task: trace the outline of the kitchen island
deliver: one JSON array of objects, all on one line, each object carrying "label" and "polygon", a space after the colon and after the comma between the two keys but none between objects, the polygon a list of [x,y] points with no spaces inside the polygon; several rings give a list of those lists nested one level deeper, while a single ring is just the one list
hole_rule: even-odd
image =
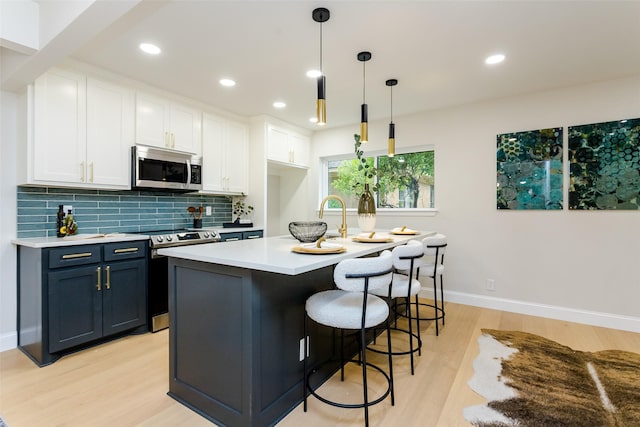
[{"label": "kitchen island", "polygon": [[[159,249],[159,254],[169,256],[169,328],[170,362],[169,395],[217,424],[232,426],[272,426],[302,401],[303,392],[303,374],[302,351],[304,304],[309,295],[333,287],[333,266],[344,259],[373,255],[385,249],[390,249],[411,239],[421,239],[433,233],[423,232],[418,235],[393,235],[390,243],[357,243],[348,238],[334,238],[331,242],[343,245],[346,249],[344,253],[317,255],[292,253],[291,249],[299,243],[289,236]],[[313,324],[309,331],[311,352],[309,362],[314,364],[332,359],[336,348],[333,332]],[[329,365],[324,375],[318,375],[320,381],[338,367]],[[356,351],[356,342],[349,342],[349,351]],[[375,237],[384,237],[386,233],[378,233]]]}]

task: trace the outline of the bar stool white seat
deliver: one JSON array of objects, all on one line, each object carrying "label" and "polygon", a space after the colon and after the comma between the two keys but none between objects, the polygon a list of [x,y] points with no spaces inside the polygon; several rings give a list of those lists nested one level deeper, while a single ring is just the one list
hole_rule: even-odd
[{"label": "bar stool white seat", "polygon": [[[307,354],[304,358],[304,411],[307,411],[307,398],[309,394],[330,405],[343,408],[364,408],[365,425],[368,426],[368,407],[383,401],[387,396],[391,395],[391,403],[394,404],[392,358],[390,353],[388,359],[388,374],[380,367],[368,362],[366,358],[366,330],[386,322],[388,348],[391,352],[391,342],[389,332],[389,307],[385,300],[368,292],[378,289],[388,292],[392,277],[393,258],[390,251],[383,251],[379,256],[344,260],[337,264],[334,271],[334,281],[338,289],[319,292],[308,298],[305,306],[304,335],[305,339],[304,348],[308,348],[308,318],[321,325],[342,330],[357,330],[359,335],[359,356],[357,360],[349,360],[362,366],[363,403],[342,403],[329,400],[312,389],[308,380],[314,371],[307,371]],[[369,393],[367,383],[367,368],[372,368],[385,377],[388,386],[385,392],[374,400],[369,400]],[[344,381],[344,362],[341,351],[340,367],[342,380]]]}]

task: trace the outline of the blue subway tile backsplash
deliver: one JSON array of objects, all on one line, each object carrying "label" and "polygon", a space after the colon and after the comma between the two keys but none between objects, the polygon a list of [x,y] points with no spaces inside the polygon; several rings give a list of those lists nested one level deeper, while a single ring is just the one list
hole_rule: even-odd
[{"label": "blue subway tile backsplash", "polygon": [[229,197],[152,191],[119,191],[68,189],[48,187],[28,187],[18,186],[17,191],[17,238],[56,236],[56,215],[60,204],[73,206],[73,213],[78,226],[78,233],[120,233],[165,230],[179,230],[193,227],[193,216],[186,210],[190,206],[212,206],[212,216],[202,215],[203,227],[221,227],[223,222],[229,222],[232,218],[232,202]]}]

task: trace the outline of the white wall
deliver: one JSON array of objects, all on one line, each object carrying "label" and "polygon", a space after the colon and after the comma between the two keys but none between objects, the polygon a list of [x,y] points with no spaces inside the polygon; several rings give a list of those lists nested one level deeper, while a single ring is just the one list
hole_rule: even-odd
[{"label": "white wall", "polygon": [[0,351],[15,347],[17,343],[16,326],[16,247],[9,242],[16,236],[16,107],[16,94],[2,91],[0,95]]},{"label": "white wall", "polygon": [[[564,126],[565,170],[567,163],[567,136],[568,126],[640,117],[640,75],[633,78],[588,85],[395,118],[397,146],[433,144],[436,150],[436,208],[440,211],[435,217],[415,216],[404,217],[378,216],[378,228],[384,229],[400,225],[442,232],[449,238],[445,284],[448,300],[624,329],[640,331],[640,262],[640,211],[568,211],[504,211],[496,210],[496,134]],[[353,152],[353,134],[359,131],[356,126],[318,132],[313,137],[312,156],[326,156]],[[370,141],[365,150],[380,150],[386,148],[386,122],[370,123]],[[309,190],[318,193],[318,170],[310,170]],[[495,279],[496,292],[485,290],[486,279]],[[350,216],[349,227],[355,227],[355,216]],[[568,179],[565,174],[565,206]]]}]

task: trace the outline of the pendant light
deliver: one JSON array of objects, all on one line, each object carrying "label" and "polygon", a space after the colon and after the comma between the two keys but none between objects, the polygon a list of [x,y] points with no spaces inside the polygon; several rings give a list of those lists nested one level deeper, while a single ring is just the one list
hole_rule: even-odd
[{"label": "pendant light", "polygon": [[361,113],[360,136],[360,143],[368,143],[368,107],[366,103],[366,93],[365,86],[366,84],[365,63],[371,59],[371,52],[364,51],[357,54],[357,59],[363,63],[363,102],[361,106]]},{"label": "pendant light", "polygon": [[330,19],[330,13],[328,9],[324,8],[317,8],[313,10],[312,15],[313,20],[320,23],[320,75],[317,79],[317,107],[316,109],[317,125],[326,125],[326,78],[323,72],[322,63],[322,24]]},{"label": "pendant light", "polygon": [[398,81],[397,79],[390,79],[386,81],[386,85],[390,87],[390,118],[388,140],[388,157],[395,157],[395,125],[393,122],[393,86],[397,85]]}]

